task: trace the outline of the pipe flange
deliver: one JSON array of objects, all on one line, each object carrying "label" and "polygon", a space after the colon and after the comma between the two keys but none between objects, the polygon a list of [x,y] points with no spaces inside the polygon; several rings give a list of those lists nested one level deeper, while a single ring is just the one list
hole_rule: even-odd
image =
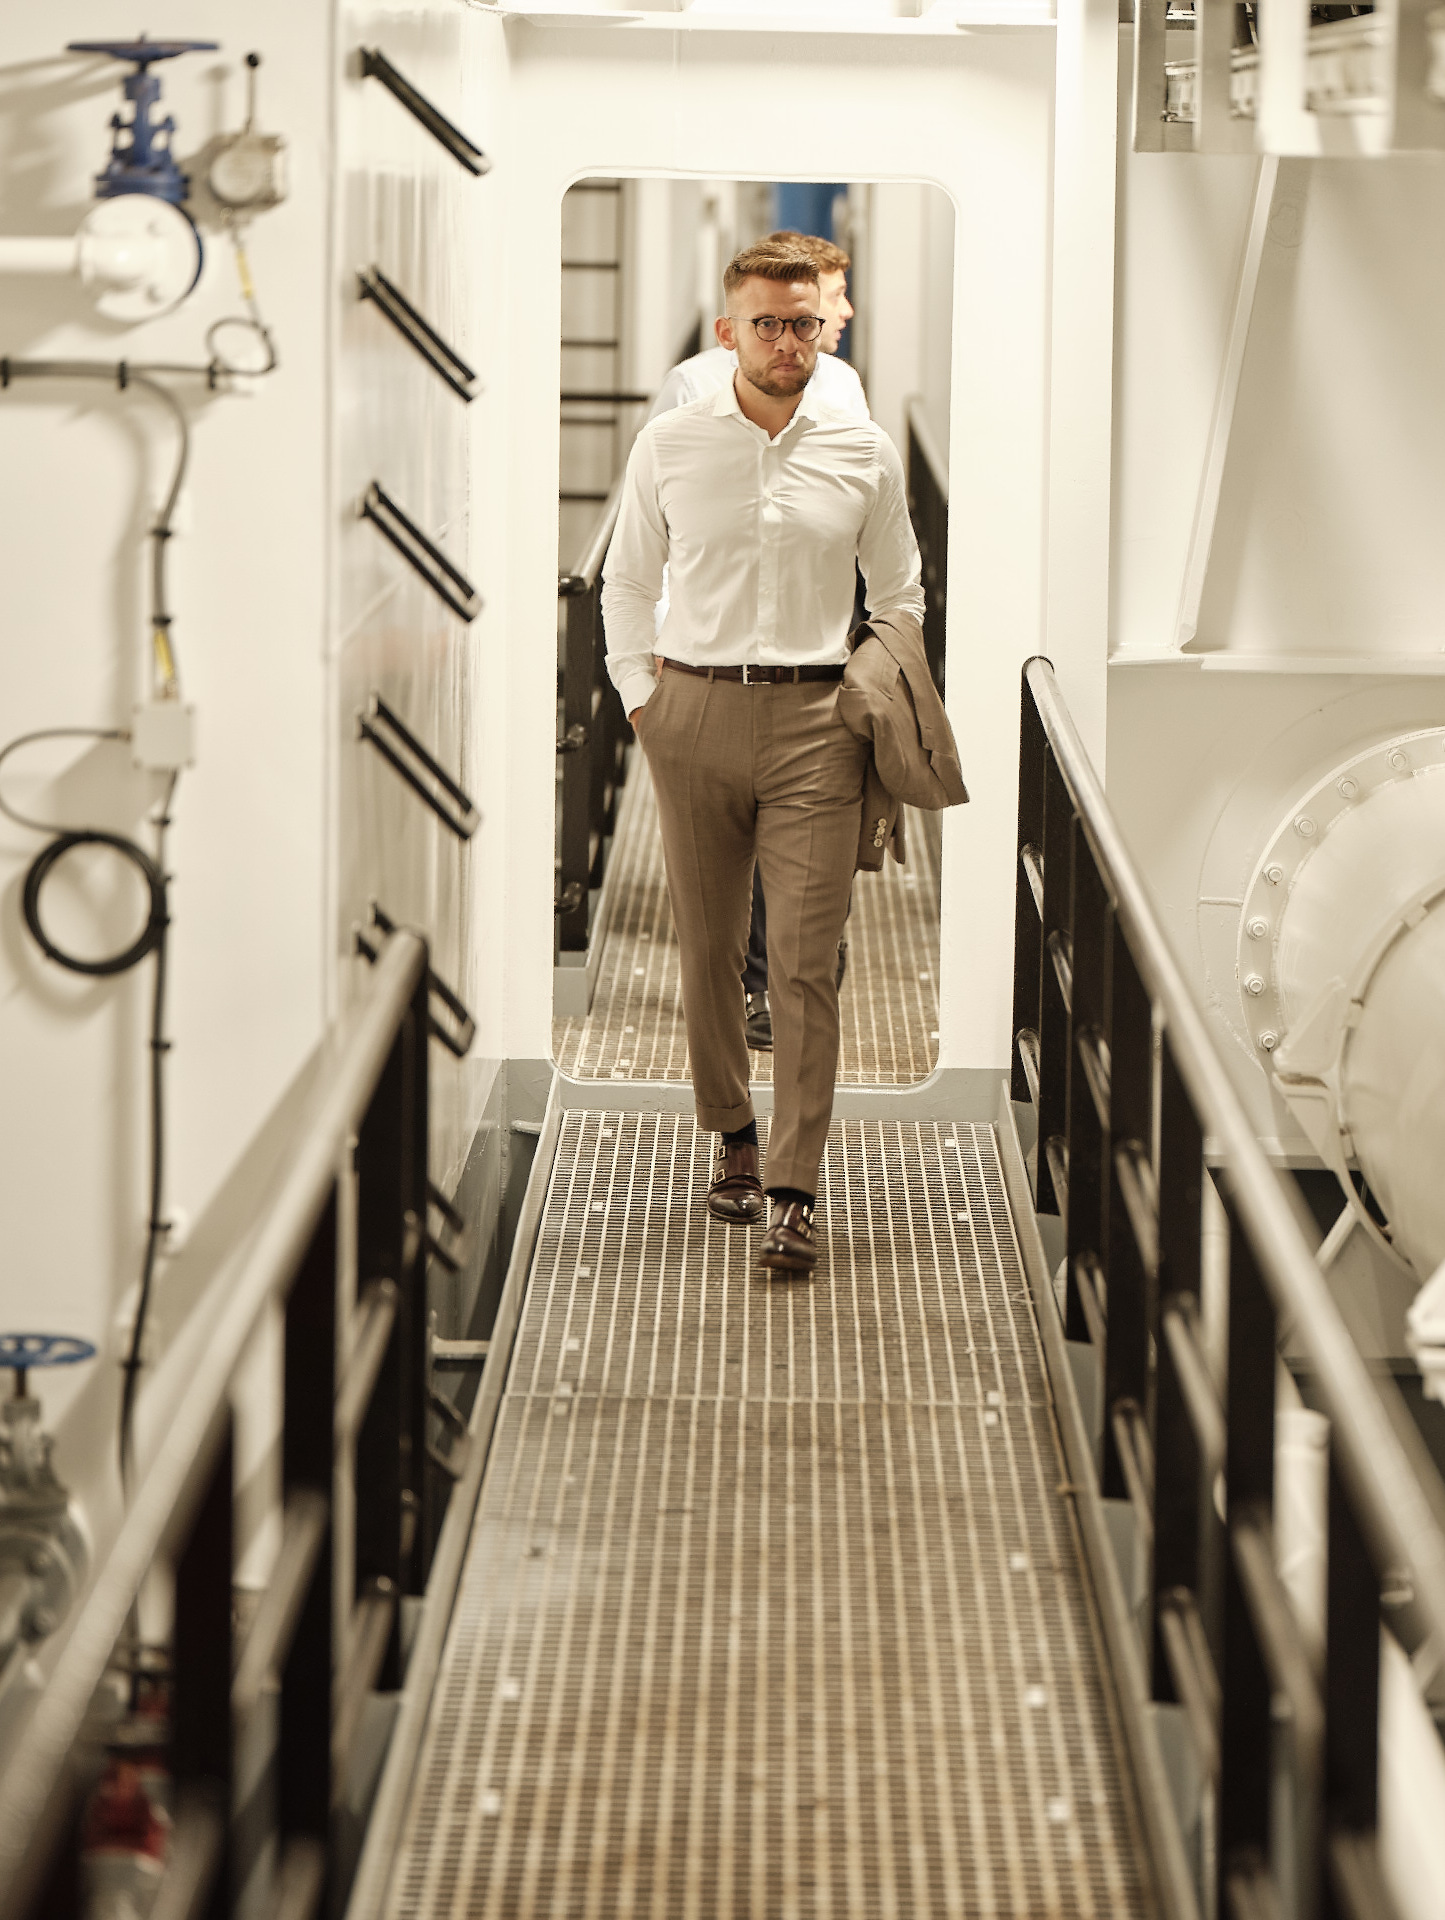
[{"label": "pipe flange", "polygon": [[1339,764],[1315,784],[1280,822],[1256,864],[1243,901],[1236,940],[1236,979],[1243,1022],[1262,1065],[1288,1034],[1289,1026],[1302,1009],[1285,1006],[1281,991],[1280,938],[1289,906],[1305,873],[1344,818],[1356,813],[1384,789],[1445,769],[1445,727],[1434,727],[1390,738]]}]

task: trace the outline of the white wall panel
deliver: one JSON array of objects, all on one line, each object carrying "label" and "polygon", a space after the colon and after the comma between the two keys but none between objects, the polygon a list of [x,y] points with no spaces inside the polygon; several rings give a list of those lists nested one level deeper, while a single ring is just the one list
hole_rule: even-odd
[{"label": "white wall panel", "polygon": [[[502,1051],[516,1057],[544,1056],[550,1047],[556,443],[537,423],[552,417],[556,388],[558,206],[568,181],[592,173],[742,177],[741,160],[758,155],[757,178],[933,180],[953,197],[957,215],[951,443],[977,452],[953,465],[950,697],[975,804],[945,823],[943,1065],[1001,1067],[1007,1053],[1019,662],[1038,646],[1043,473],[1051,35],[1046,31],[914,36],[718,31],[658,19],[584,27],[571,15],[566,25],[483,19],[492,85],[506,75],[506,102],[492,135],[506,232],[483,272],[514,292],[492,346],[507,387],[482,451],[483,585],[506,633],[487,670],[505,658],[504,777]],[[828,101],[827,116],[796,110],[802,97]]]},{"label": "white wall panel", "polygon": [[[198,708],[199,762],[180,782],[168,855],[172,884],[168,1197],[195,1219],[320,1032],[325,1000],[324,636],[325,365],[329,136],[328,12],[259,0],[244,12],[200,0],[158,7],[144,21],[153,36],[214,36],[222,52],[184,56],[160,69],[182,159],[244,116],[241,55],[260,50],[260,121],[289,141],[291,195],[247,234],[257,291],[280,348],[280,369],[248,393],[210,394],[200,379],[176,379],[193,431],[192,467],[169,561],[184,697]],[[3,1063],[0,1326],[39,1324],[97,1340],[113,1370],[112,1314],[139,1270],[145,1222],[147,1026],[151,963],[117,980],[81,981],[42,961],[19,920],[21,876],[44,842],[6,822],[0,838],[0,1059]],[[122,725],[145,678],[144,536],[169,475],[174,429],[150,399],[93,383],[15,384],[0,397],[0,522],[6,595],[0,621],[0,739],[42,725]],[[61,52],[67,38],[131,37],[140,22],[112,0],[78,0],[62,12],[7,8],[0,30],[5,112],[0,121],[0,232],[70,234],[88,209],[126,68]],[[197,291],[172,315],[134,328],[104,322],[75,282],[0,280],[0,354],[204,362],[208,324],[241,309],[234,262],[220,234],[206,232],[207,264]],[[35,787],[12,761],[6,788],[66,818],[150,839],[125,748],[74,746],[30,764],[56,769],[78,759],[97,772]],[[52,1417],[96,1369],[43,1383]],[[168,1319],[163,1276],[157,1314]]]}]

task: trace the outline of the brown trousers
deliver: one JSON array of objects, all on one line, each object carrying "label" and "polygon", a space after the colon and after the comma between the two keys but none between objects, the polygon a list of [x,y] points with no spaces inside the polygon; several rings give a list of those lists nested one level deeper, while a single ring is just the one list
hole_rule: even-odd
[{"label": "brown trousers", "polygon": [[733,1131],[752,1119],[742,979],[748,932],[754,859],[760,867],[767,904],[769,991],[774,1037],[774,1112],[763,1182],[815,1192],[833,1104],[839,1037],[836,959],[854,873],[867,751],[838,717],[839,682],[746,685],[663,670],[655,693],[639,714],[638,736],[647,757],[657,798],[671,905],[679,942],[683,1007],[700,1128]]}]

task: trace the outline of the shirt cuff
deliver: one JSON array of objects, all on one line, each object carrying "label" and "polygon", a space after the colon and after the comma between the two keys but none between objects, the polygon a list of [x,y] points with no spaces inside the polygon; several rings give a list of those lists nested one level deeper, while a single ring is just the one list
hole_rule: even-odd
[{"label": "shirt cuff", "polygon": [[640,669],[624,678],[619,690],[625,714],[629,716],[648,701],[657,688],[657,677]]}]

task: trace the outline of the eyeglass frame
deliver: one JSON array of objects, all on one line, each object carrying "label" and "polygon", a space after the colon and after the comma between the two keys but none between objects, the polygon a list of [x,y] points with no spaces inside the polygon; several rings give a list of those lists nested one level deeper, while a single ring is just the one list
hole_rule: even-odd
[{"label": "eyeglass frame", "polygon": [[[784,318],[774,315],[763,315],[755,318],[744,316],[745,322],[754,326],[756,332],[765,324],[777,324],[779,331],[770,341],[758,331],[758,336],[766,344],[773,344],[776,340],[781,339],[784,332],[791,329],[798,344],[803,345],[810,344],[820,337],[826,323],[825,317],[820,315],[801,315],[791,318]],[[800,323],[815,323],[818,331],[805,339],[797,330]]]}]

